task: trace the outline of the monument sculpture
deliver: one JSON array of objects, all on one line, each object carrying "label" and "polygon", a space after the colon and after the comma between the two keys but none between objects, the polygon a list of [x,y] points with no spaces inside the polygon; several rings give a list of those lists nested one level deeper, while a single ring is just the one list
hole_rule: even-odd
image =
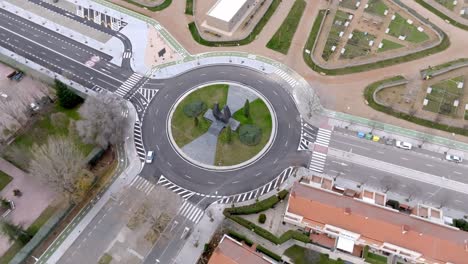
[{"label": "monument sculpture", "polygon": [[216,120],[220,121],[226,124],[228,123],[231,117],[231,113],[229,108],[226,104],[223,109],[223,112],[220,111],[218,103],[215,103],[212,111],[214,116]]}]

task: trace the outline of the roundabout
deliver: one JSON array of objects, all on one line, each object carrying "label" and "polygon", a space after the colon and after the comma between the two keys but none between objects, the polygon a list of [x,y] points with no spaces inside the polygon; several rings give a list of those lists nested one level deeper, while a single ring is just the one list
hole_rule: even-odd
[{"label": "roundabout", "polygon": [[[308,153],[297,151],[301,132],[301,119],[293,98],[282,86],[284,83],[273,78],[268,74],[245,67],[226,65],[218,65],[195,68],[172,78],[160,80],[152,79],[148,85],[159,87],[159,91],[149,104],[142,119],[142,135],[145,151],[153,150],[156,154],[153,163],[145,165],[141,173],[142,177],[151,178],[157,182],[162,177],[176,186],[200,196],[207,196],[219,199],[224,197],[247,192],[260,187],[275,179],[286,169],[292,166],[307,166],[310,158]],[[270,113],[272,128],[266,144],[262,147],[261,151],[253,155],[254,159],[238,162],[230,168],[221,168],[229,166],[214,166],[214,164],[204,164],[192,158],[187,160],[187,151],[180,151],[194,140],[180,140],[184,137],[175,136],[171,121],[178,103],[182,102],[184,97],[198,88],[205,87],[213,84],[235,85],[245,87],[264,100]],[[205,148],[201,147],[196,150],[199,155],[214,155]],[[197,132],[198,138],[207,132],[203,130]],[[193,128],[196,121],[191,120],[188,124]]]},{"label": "roundabout", "polygon": [[[218,82],[203,85],[190,89],[179,98],[171,108],[166,123],[167,133],[172,147],[181,157],[195,166],[206,170],[219,171],[237,170],[250,165],[261,158],[273,144],[277,130],[277,124],[276,115],[272,106],[266,97],[254,89],[238,83],[228,82]],[[225,115],[229,115],[226,120],[220,120]],[[216,110],[218,117],[213,116]]]}]

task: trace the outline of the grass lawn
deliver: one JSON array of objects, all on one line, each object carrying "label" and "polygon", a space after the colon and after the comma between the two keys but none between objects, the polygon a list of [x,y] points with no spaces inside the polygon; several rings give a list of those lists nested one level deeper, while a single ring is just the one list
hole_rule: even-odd
[{"label": "grass lawn", "polygon": [[186,0],[186,3],[185,14],[189,15],[193,15],[193,0]]},{"label": "grass lawn", "polygon": [[[18,148],[24,151],[24,156],[28,158],[31,156],[30,149],[35,144],[42,144],[47,141],[49,136],[60,136],[71,137],[78,148],[83,152],[85,156],[89,154],[93,148],[93,145],[83,143],[76,133],[69,130],[70,121],[76,121],[80,119],[80,116],[78,112],[79,107],[72,109],[66,109],[55,104],[50,113],[39,118],[31,127],[27,132],[17,137],[14,142],[7,147],[4,156],[6,156],[8,160],[8,153],[13,148]],[[61,113],[65,114],[65,118],[59,122],[54,122],[51,117],[53,114]],[[17,166],[24,170],[27,170],[29,164],[18,164],[14,160],[12,161]]]},{"label": "grass lawn", "polygon": [[418,31],[416,26],[413,23],[412,25],[408,24],[406,20],[402,16],[397,13],[395,15],[395,19],[391,22],[389,26],[390,30],[388,34],[398,38],[400,36],[406,36],[406,41],[407,41],[415,43],[420,43],[425,41],[429,39],[428,35],[426,33]]},{"label": "grass lawn", "polygon": [[109,264],[112,260],[113,259],[112,256],[107,253],[103,254],[105,255],[102,255],[98,262],[98,264]]},{"label": "grass lawn", "polygon": [[288,15],[276,32],[266,45],[269,48],[284,54],[287,54],[298,25],[304,11],[306,4],[305,0],[296,0],[290,11],[289,11]]},{"label": "grass lawn", "polygon": [[292,259],[293,263],[296,264],[307,264],[311,263],[318,264],[340,264],[345,263],[341,260],[335,260],[329,259],[328,255],[313,251],[296,245],[294,245],[286,250],[283,255],[285,255]]},{"label": "grass lawn", "polygon": [[452,4],[454,3],[454,0],[434,0],[446,8],[452,11],[453,11],[456,5]]},{"label": "grass lawn", "polygon": [[194,126],[194,119],[188,117],[184,114],[183,110],[186,105],[199,100],[204,102],[207,106],[207,108],[212,108],[214,103],[218,102],[221,109],[226,104],[229,86],[225,84],[216,84],[204,87],[192,92],[180,102],[175,110],[171,121],[172,135],[176,143],[180,148],[207,132],[211,124],[211,122],[203,118],[204,112],[199,117],[199,123],[197,127]]},{"label": "grass lawn", "polygon": [[223,130],[218,138],[215,160],[215,165],[219,165],[226,166],[238,164],[251,158],[261,151],[270,138],[272,127],[272,118],[268,108],[260,98],[250,102],[250,112],[251,114],[250,118],[246,118],[243,113],[243,108],[233,114],[233,118],[239,121],[241,125],[248,124],[254,124],[262,129],[262,136],[259,144],[252,146],[245,145],[240,141],[238,131],[232,133],[230,143],[226,143],[226,129]]},{"label": "grass lawn", "polygon": [[398,43],[396,43],[392,41],[385,39],[382,40],[383,45],[382,48],[378,49],[378,52],[384,52],[390,50],[396,49],[404,47],[404,46]]},{"label": "grass lawn", "polygon": [[359,8],[356,6],[357,2],[361,2],[358,0],[341,0],[343,1],[339,2],[339,6],[343,6],[342,7],[354,10],[356,10]]},{"label": "grass lawn", "polygon": [[344,32],[346,28],[344,25],[347,22],[349,22],[349,17],[350,13],[347,13],[340,10],[337,10],[336,14],[334,18],[332,26],[328,35],[328,36],[322,55],[323,60],[328,60],[333,53],[333,51],[331,50],[333,46],[337,47],[340,40],[339,36],[340,32]]},{"label": "grass lawn", "polygon": [[365,258],[366,262],[373,264],[386,264],[387,262],[387,257],[380,255],[369,252],[366,259]]},{"label": "grass lawn", "polygon": [[468,120],[468,110],[465,110],[464,119],[467,120]]},{"label": "grass lawn", "polygon": [[369,0],[368,2],[368,6],[369,5],[367,9],[365,9],[365,12],[367,12],[371,14],[374,14],[379,16],[384,17],[385,10],[388,10],[388,8],[382,0]]},{"label": "grass lawn", "polygon": [[8,184],[12,179],[12,177],[2,171],[0,171],[0,191],[4,189],[4,187],[8,185]]},{"label": "grass lawn", "polygon": [[[348,59],[352,59],[358,57],[367,55],[370,51],[371,50],[371,46],[369,46],[369,42],[375,40],[375,36],[371,34],[367,34],[361,31],[355,30],[351,33],[353,34],[352,38],[348,40],[344,48],[345,48],[345,53],[341,54],[340,58]],[[372,45],[376,45],[375,43]]]}]

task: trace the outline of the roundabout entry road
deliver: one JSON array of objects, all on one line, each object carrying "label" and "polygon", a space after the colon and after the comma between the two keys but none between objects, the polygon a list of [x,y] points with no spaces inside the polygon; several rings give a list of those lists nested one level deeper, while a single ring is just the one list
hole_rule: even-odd
[{"label": "roundabout entry road", "polygon": [[[300,140],[301,124],[300,116],[292,97],[282,86],[283,82],[279,82],[267,74],[244,67],[225,65],[217,65],[197,68],[170,79],[150,80],[145,87],[149,89],[156,87],[159,91],[149,104],[143,117],[142,130],[144,147],[146,151],[152,150],[156,152],[153,163],[145,165],[140,175],[146,178],[152,178],[157,181],[161,175],[177,185],[188,190],[205,195],[228,196],[249,191],[262,186],[276,177],[285,169],[290,166],[307,166],[310,158],[309,153],[296,151]],[[251,165],[237,170],[227,171],[213,171],[194,166],[181,157],[172,147],[167,135],[166,120],[172,106],[183,93],[195,87],[208,83],[217,81],[239,83],[256,90],[269,100],[277,116],[278,126],[276,138],[268,152],[261,158]]]}]

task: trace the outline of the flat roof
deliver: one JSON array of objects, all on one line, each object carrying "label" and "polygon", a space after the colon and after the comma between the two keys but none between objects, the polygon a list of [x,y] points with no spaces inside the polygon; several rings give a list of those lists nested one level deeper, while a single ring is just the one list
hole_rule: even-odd
[{"label": "flat roof", "polygon": [[216,4],[212,7],[208,13],[208,15],[227,22],[231,21],[231,20],[240,9],[248,0],[218,0]]},{"label": "flat roof", "polygon": [[[289,200],[288,212],[303,216],[306,222],[318,223],[320,225],[331,225],[360,234],[363,239],[389,243],[421,253],[423,258],[432,260],[439,263],[465,263],[468,258],[468,233],[463,231],[440,225],[412,216],[386,209],[350,198],[296,183],[293,187]],[[402,232],[403,226],[408,232]]]}]

